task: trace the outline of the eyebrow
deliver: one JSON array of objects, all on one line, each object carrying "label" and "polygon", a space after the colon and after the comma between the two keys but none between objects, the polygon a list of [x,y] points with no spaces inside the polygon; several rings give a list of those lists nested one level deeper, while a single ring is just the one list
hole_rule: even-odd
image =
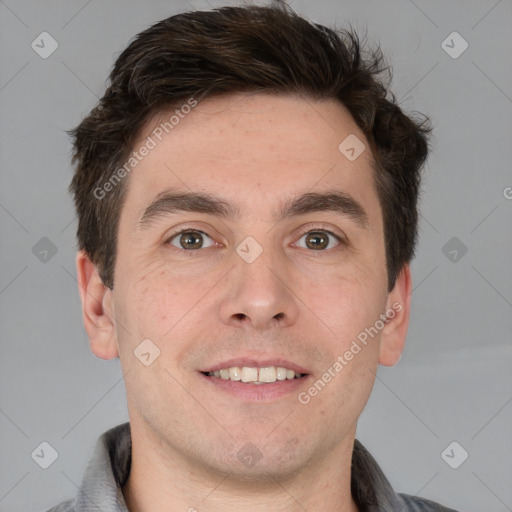
[{"label": "eyebrow", "polygon": [[[235,204],[230,203],[222,199],[207,193],[165,191],[158,195],[146,209],[136,224],[139,230],[148,229],[158,219],[174,213],[185,212],[202,213],[212,215],[231,220],[240,216],[240,208]],[[338,190],[333,190],[326,192],[308,192],[292,198],[287,198],[281,206],[278,212],[273,212],[273,221],[277,223],[287,218],[315,212],[326,211],[335,212],[351,219],[361,228],[370,229],[369,217],[361,204],[348,193]]]}]

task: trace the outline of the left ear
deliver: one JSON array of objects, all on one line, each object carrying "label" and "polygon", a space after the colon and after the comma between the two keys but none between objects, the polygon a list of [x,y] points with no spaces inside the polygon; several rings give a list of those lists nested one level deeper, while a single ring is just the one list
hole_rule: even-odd
[{"label": "left ear", "polygon": [[389,293],[385,313],[389,319],[382,331],[379,358],[379,364],[386,366],[393,366],[400,360],[404,347],[409,323],[412,286],[412,281],[410,267],[407,263],[402,269],[395,283],[393,290]]}]

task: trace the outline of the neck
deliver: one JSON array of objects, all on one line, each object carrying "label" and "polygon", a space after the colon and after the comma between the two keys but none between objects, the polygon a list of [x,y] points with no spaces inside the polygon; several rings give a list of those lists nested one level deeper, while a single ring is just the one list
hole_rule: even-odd
[{"label": "neck", "polygon": [[243,481],[231,472],[222,473],[214,468],[199,467],[178,451],[162,443],[149,443],[148,439],[137,435],[137,431],[132,427],[132,460],[130,474],[122,489],[129,512],[170,512],[174,511],[203,512],[218,512],[228,510],[298,512],[317,509],[320,503],[324,512],[359,512],[351,494],[351,459],[356,429],[349,438],[343,440],[329,453],[290,475],[269,470],[266,477]]}]

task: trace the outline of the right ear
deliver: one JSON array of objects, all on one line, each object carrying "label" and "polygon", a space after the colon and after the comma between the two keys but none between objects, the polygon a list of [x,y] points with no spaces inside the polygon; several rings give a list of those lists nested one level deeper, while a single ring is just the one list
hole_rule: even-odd
[{"label": "right ear", "polygon": [[104,285],[95,266],[85,252],[82,250],[77,253],[76,260],[76,265],[79,289],[82,306],[82,315],[84,326],[88,335],[92,352],[101,359],[111,359],[119,357],[113,303],[112,291]]}]

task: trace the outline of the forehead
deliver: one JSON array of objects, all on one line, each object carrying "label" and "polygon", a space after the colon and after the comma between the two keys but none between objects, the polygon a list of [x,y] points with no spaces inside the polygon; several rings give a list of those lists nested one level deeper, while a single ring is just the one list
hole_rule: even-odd
[{"label": "forehead", "polygon": [[151,147],[129,175],[128,189],[125,204],[132,223],[158,194],[170,189],[186,191],[202,191],[226,198],[235,205],[238,213],[252,215],[254,209],[265,203],[270,206],[274,215],[284,196],[289,197],[307,192],[322,192],[334,187],[354,195],[371,210],[378,207],[373,181],[372,158],[366,139],[347,109],[335,100],[316,101],[291,95],[279,96],[267,94],[238,94],[205,99],[192,108],[163,111],[149,119],[141,130],[133,150],[146,146]]}]

